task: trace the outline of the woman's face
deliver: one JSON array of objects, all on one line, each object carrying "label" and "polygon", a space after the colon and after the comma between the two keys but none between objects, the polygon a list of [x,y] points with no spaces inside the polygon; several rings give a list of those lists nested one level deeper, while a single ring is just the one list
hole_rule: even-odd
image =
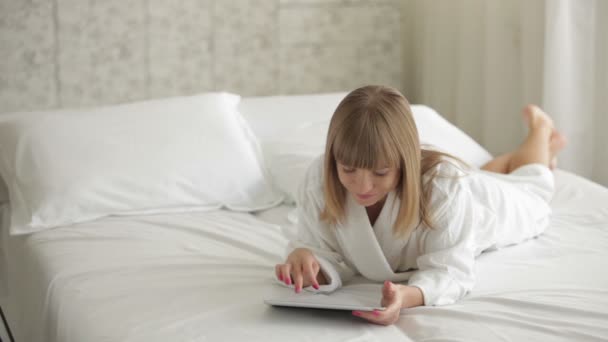
[{"label": "woman's face", "polygon": [[371,206],[384,199],[388,193],[395,189],[399,182],[400,176],[400,169],[392,167],[387,167],[373,170],[353,168],[349,166],[337,162],[337,169],[340,182],[360,205],[367,207]]}]

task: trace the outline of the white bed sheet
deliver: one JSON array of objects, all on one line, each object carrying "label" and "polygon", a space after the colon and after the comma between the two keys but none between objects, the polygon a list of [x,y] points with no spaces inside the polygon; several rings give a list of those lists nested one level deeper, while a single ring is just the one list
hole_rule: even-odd
[{"label": "white bed sheet", "polygon": [[405,339],[401,331],[360,324],[353,316],[322,311],[277,309],[262,303],[266,290],[273,285],[274,264],[282,260],[287,242],[279,226],[262,222],[249,214],[217,211],[182,214],[107,218],[94,222],[44,231],[24,238],[12,238],[9,255],[19,257],[18,261],[9,263],[19,267],[12,274],[17,275],[15,288],[21,311],[20,317],[12,317],[11,322],[17,341],[73,342],[118,341],[288,341],[307,340],[316,335],[320,341],[357,340],[363,335],[381,339]]},{"label": "white bed sheet", "polygon": [[297,222],[297,213],[295,205],[287,204],[281,204],[281,205],[268,209],[254,213],[254,216],[260,220],[271,224],[278,225],[281,229],[286,237],[289,239],[296,236],[296,227],[295,222]]},{"label": "white bed sheet", "polygon": [[344,312],[269,307],[262,302],[264,290],[273,283],[273,265],[282,260],[286,241],[284,229],[289,225],[267,217],[280,218],[279,210],[288,213],[287,207],[256,216],[242,213],[214,212],[130,217],[112,217],[93,222],[46,231],[27,236],[7,239],[12,306],[8,315],[17,341],[237,341],[469,341],[608,341],[608,189],[566,172],[557,171],[558,190],[552,205],[555,211],[551,226],[540,238],[516,246],[483,254],[478,260],[478,284],[471,293],[457,304],[443,307],[421,307],[405,310],[396,326],[384,327],[368,324]]}]

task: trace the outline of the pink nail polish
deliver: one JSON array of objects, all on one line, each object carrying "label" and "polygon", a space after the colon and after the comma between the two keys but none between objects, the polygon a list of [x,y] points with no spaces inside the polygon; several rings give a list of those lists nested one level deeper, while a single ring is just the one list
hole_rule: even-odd
[{"label": "pink nail polish", "polygon": [[375,316],[379,316],[380,314],[381,313],[377,310],[374,310],[373,313]]},{"label": "pink nail polish", "polygon": [[352,314],[356,316],[361,316],[361,312],[357,311],[353,311]]},{"label": "pink nail polish", "polygon": [[291,285],[291,280],[292,279],[288,278],[286,280],[287,285]]},{"label": "pink nail polish", "polygon": [[300,293],[301,292],[301,288],[300,287],[296,287],[296,293]]},{"label": "pink nail polish", "polygon": [[319,285],[315,284],[313,284],[313,288],[316,288],[314,289],[319,290]]},{"label": "pink nail polish", "polygon": [[279,280],[282,281],[283,281],[283,276],[281,275],[279,275]]}]

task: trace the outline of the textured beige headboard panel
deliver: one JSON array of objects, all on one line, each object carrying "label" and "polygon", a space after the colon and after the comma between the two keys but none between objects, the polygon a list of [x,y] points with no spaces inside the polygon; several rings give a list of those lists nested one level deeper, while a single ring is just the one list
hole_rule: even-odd
[{"label": "textured beige headboard panel", "polygon": [[402,80],[400,0],[53,0],[0,0],[0,112],[117,103],[134,100],[217,90],[226,90],[245,95],[292,94],[347,90],[363,84],[382,83],[400,87]]}]

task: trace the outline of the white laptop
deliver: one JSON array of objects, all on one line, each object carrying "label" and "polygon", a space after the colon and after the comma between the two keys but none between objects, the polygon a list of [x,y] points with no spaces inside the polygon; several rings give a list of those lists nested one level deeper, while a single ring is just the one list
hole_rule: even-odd
[{"label": "white laptop", "polygon": [[321,309],[346,310],[370,311],[377,310],[386,310],[380,305],[382,296],[381,293],[382,285],[374,284],[359,284],[347,285],[329,294],[322,293],[312,290],[304,289],[299,293],[295,293],[294,289],[277,284],[273,284],[269,289],[264,298],[264,302],[270,305]]}]

